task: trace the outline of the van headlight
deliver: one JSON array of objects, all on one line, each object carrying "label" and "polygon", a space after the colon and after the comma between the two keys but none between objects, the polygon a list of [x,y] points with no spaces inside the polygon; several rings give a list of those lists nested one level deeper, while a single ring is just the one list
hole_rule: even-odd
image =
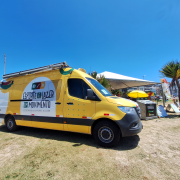
[{"label": "van headlight", "polygon": [[119,106],[117,107],[123,112],[129,114],[137,114],[135,108],[131,107],[127,107]]}]

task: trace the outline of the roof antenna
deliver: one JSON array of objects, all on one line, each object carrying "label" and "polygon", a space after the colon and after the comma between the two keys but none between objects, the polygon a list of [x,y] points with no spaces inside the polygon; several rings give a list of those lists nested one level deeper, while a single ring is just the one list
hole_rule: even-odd
[{"label": "roof antenna", "polygon": [[5,71],[6,59],[6,55],[4,53],[4,74],[5,76]]}]

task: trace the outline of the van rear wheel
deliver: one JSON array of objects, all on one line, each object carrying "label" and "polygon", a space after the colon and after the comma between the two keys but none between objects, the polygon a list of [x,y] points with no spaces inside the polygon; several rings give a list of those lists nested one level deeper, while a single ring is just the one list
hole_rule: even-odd
[{"label": "van rear wheel", "polygon": [[117,145],[120,139],[120,131],[116,124],[114,124],[114,123],[110,121],[104,120],[105,121],[101,121],[96,124],[93,130],[93,136],[96,142],[100,145],[104,147],[112,147]]},{"label": "van rear wheel", "polygon": [[6,122],[6,127],[8,131],[12,132],[16,130],[17,130],[18,125],[17,127],[15,120],[13,116],[9,116],[9,118],[8,116],[5,122]]}]

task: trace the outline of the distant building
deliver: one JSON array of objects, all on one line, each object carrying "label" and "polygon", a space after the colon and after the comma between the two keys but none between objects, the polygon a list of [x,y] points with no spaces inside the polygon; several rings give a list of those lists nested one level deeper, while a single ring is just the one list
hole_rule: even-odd
[{"label": "distant building", "polygon": [[143,86],[135,87],[127,88],[126,91],[141,90],[142,91],[149,92],[149,91],[153,92],[157,95],[161,95],[162,93],[162,89],[161,84],[156,84],[154,85]]},{"label": "distant building", "polygon": [[[162,87],[160,83],[159,84],[144,86],[137,87],[133,87],[122,90],[124,92],[128,91],[139,90],[143,91],[148,92],[150,91],[155,93],[155,94],[159,96],[160,94],[162,97],[163,92],[162,91]],[[170,88],[171,95],[177,97],[178,95],[178,88],[176,84],[172,87],[174,88],[170,87],[170,83],[168,83]]]}]

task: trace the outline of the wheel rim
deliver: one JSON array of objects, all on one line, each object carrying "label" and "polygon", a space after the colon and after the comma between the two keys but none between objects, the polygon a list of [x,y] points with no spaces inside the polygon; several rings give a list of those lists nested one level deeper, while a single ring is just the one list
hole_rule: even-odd
[{"label": "wheel rim", "polygon": [[10,120],[8,120],[7,125],[8,129],[12,129],[13,127],[13,122],[10,118]]},{"label": "wheel rim", "polygon": [[98,136],[101,141],[105,143],[109,143],[113,141],[112,140],[114,139],[114,134],[111,128],[107,127],[103,126],[105,127],[101,127],[98,132]]}]

